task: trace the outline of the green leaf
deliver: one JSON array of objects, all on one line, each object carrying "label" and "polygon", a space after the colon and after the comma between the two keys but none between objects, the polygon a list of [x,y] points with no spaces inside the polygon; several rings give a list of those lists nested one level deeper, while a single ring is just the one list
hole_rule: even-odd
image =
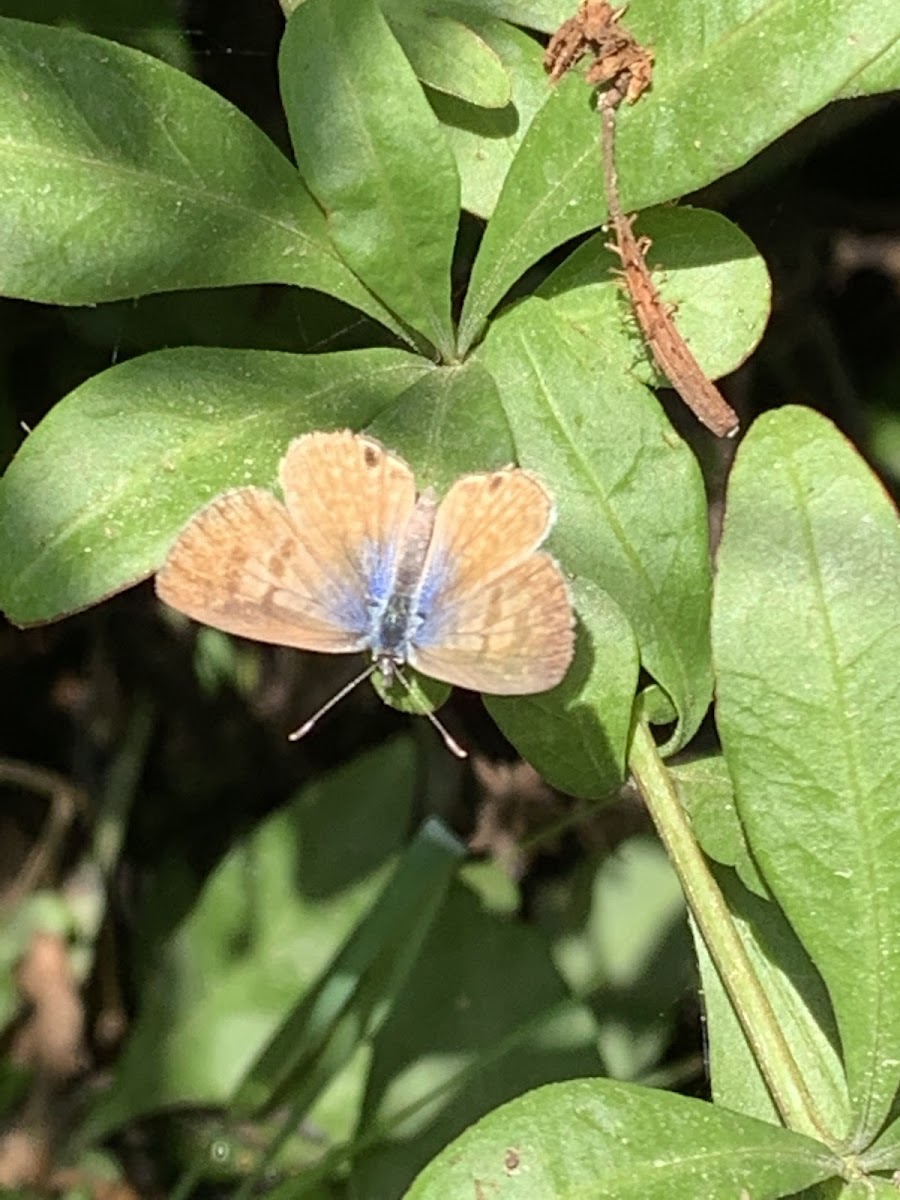
[{"label": "green leaf", "polygon": [[280,282],[318,289],[350,303],[396,329],[396,323],[341,262],[328,239],[325,220],[289,162],[244,115],[198,81],[138,51],[80,33],[0,18],[0,289],[6,294],[50,303],[87,304],[157,291],[258,282]]},{"label": "green leaf", "polygon": [[535,51],[534,38],[503,22],[483,19],[476,23],[470,15],[467,20],[499,59],[510,82],[510,101],[503,108],[485,109],[446,94],[435,93],[431,98],[432,106],[442,125],[448,142],[455,156],[461,184],[461,204],[466,210],[486,219],[492,214],[511,163],[533,117],[546,98],[546,75]]},{"label": "green leaf", "polygon": [[442,706],[450,696],[451,690],[449,685],[417,673],[408,668],[404,668],[403,673],[408,688],[396,677],[388,684],[377,670],[370,678],[372,686],[382,700],[397,711],[419,716],[426,716]]},{"label": "green leaf", "polygon": [[0,483],[0,602],[12,621],[25,624],[51,620],[94,603],[155,571],[178,529],[203,503],[229,486],[273,483],[280,460],[291,438],[314,428],[362,427],[413,380],[431,368],[424,360],[400,351],[379,349],[303,356],[272,352],[189,348],[149,354],[96,375],[61,401],[28,437]]},{"label": "green leaf", "polygon": [[[900,37],[900,9],[893,0],[861,0],[824,11],[815,0],[752,0],[740,5],[700,6],[688,11],[665,0],[650,0],[629,12],[625,23],[638,40],[655,48],[653,88],[632,108],[619,110],[616,157],[623,206],[638,210],[694,191],[742,165],[779,136],[841,94],[861,72]],[[476,259],[460,325],[459,346],[464,352],[479,336],[488,315],[519,276],[553,247],[601,223],[606,215],[598,142],[599,124],[583,79],[575,72],[563,79],[535,117],[512,166]]]},{"label": "green leaf", "polygon": [[420,81],[439,92],[446,93],[474,105],[490,108],[503,108],[510,101],[510,80],[498,56],[478,34],[461,21],[435,12],[423,4],[421,8],[407,0],[381,0],[381,5],[391,29],[403,49]]},{"label": "green leaf", "polygon": [[[708,615],[710,585],[705,491],[695,458],[674,434],[650,391],[597,352],[593,344],[554,314],[551,304],[531,299],[495,322],[478,356],[493,375],[515,439],[519,463],[536,471],[554,493],[559,513],[551,544],[567,572],[591,580],[617,603],[636,633],[643,665],[668,692],[681,718],[673,744],[682,744],[694,733],[709,703],[711,692]],[[605,647],[595,648],[601,662]]]},{"label": "green leaf", "polygon": [[[403,738],[367,754],[301,791],[289,806],[275,813],[233,848],[208,879],[196,904],[163,946],[161,959],[142,996],[141,1010],[116,1067],[115,1079],[88,1117],[87,1135],[99,1137],[136,1116],[179,1104],[223,1106],[291,1010],[312,990],[382,891],[390,863],[403,844],[410,815],[415,773],[411,742]],[[340,979],[333,980],[332,991],[340,993]]]},{"label": "green leaf", "polygon": [[[305,1112],[361,1045],[377,1035],[421,950],[435,920],[465,848],[437,819],[431,818],[402,854],[393,875],[321,977],[291,1012],[240,1085],[231,1105],[234,1111],[247,1116],[265,1105],[290,1103],[297,1112]],[[402,782],[408,789],[409,777],[404,776]],[[358,774],[348,782],[358,784]]]},{"label": "green leaf", "polygon": [[693,832],[705,853],[717,862],[734,868],[745,887],[762,899],[769,899],[770,895],[753,861],[735,805],[733,787],[726,762],[722,755],[716,754],[671,765],[669,769],[682,804],[689,814]]},{"label": "green leaf", "polygon": [[444,490],[463,472],[488,470],[508,465],[515,460],[515,450],[509,425],[492,377],[477,361],[471,360],[463,364],[437,368],[421,375],[370,423],[368,430],[390,448],[399,451],[415,468],[419,490],[432,485]]},{"label": "green leaf", "polygon": [[572,1000],[542,939],[534,930],[486,912],[467,887],[454,885],[404,988],[376,1041],[358,1137],[363,1148],[370,1137],[376,1144],[355,1158],[352,1179],[354,1194],[363,1197],[400,1197],[417,1170],[479,1115],[536,1084],[601,1069],[596,1050],[597,1025],[587,1007]]},{"label": "green leaf", "polygon": [[[635,227],[638,235],[652,238],[648,259],[664,302],[670,306],[676,324],[707,375],[714,379],[735,370],[747,358],[762,337],[770,312],[771,286],[765,263],[747,236],[719,213],[686,207],[664,207],[643,211]],[[614,338],[618,346],[621,323],[630,334],[627,345],[628,360],[621,365],[652,387],[668,386],[668,381],[657,368],[635,324],[619,272],[621,264],[617,255],[607,248],[607,236],[595,235],[576,249],[537,289],[537,294],[552,301],[554,310],[609,353]]]},{"label": "green leaf", "polygon": [[458,0],[454,0],[452,10],[468,14],[473,13],[479,16],[499,18],[523,27],[548,33],[553,31],[572,14],[571,0]]},{"label": "green leaf", "polygon": [[549,692],[515,698],[485,696],[485,705],[501,730],[548,783],[569,794],[592,799],[606,798],[624,777],[632,708],[640,665],[635,637],[627,620],[615,602],[588,578],[572,580],[572,591],[578,622],[575,658],[562,682]]},{"label": "green leaf", "polygon": [[74,28],[132,46],[157,57],[182,70],[190,72],[192,67],[192,55],[187,33],[171,0],[129,0],[127,16],[123,18],[122,0],[68,0],[62,5],[59,0],[3,0],[3,15],[29,21]]},{"label": "green leaf", "polygon": [[668,1200],[674,1197],[738,1197],[742,1189],[756,1200],[773,1200],[840,1173],[841,1162],[819,1143],[792,1132],[723,1110],[705,1102],[613,1081],[583,1079],[544,1086],[492,1112],[445,1149],[417,1178],[404,1200],[472,1200],[475,1179],[486,1196],[514,1194],[518,1200]]},{"label": "green leaf", "polygon": [[825,419],[805,409],[785,408],[757,419],[739,450],[729,485],[715,596],[714,643],[718,677],[718,725],[747,839],[768,885],[825,980],[835,1008],[860,1142],[868,1141],[880,1128],[900,1084],[900,1005],[900,926],[895,918],[900,905],[900,814],[900,755],[896,733],[900,725],[900,627],[895,616],[900,583],[900,541],[895,510],[864,463]]},{"label": "green leaf", "polygon": [[[824,982],[778,906],[763,900],[746,890],[730,870],[717,870],[716,875],[737,930],[802,1077],[814,1099],[816,1109],[837,1145],[847,1134],[852,1120],[834,1016]],[[700,966],[708,1035],[709,1066],[714,1101],[724,1107],[777,1124],[782,1123],[760,1070],[701,937],[691,923]]]},{"label": "green leaf", "polygon": [[281,48],[279,66],[283,98],[299,169],[308,187],[326,213],[329,233],[344,259],[378,298],[408,325],[426,336],[447,360],[454,357],[454,337],[451,316],[450,269],[459,216],[459,181],[451,152],[408,61],[374,0],[306,0],[289,18]]},{"label": "green leaf", "polygon": [[841,97],[850,98],[894,91],[900,89],[900,38],[892,46],[876,59],[864,70],[854,78],[843,92]]},{"label": "green leaf", "polygon": [[658,1067],[671,1040],[684,993],[696,986],[686,921],[684,895],[669,859],[658,841],[644,833],[629,837],[611,854],[601,849],[595,858],[582,861],[568,880],[549,879],[530,901],[547,936],[553,937],[553,958],[577,997],[588,997],[598,1021],[598,1045],[608,1076],[634,1082]]}]

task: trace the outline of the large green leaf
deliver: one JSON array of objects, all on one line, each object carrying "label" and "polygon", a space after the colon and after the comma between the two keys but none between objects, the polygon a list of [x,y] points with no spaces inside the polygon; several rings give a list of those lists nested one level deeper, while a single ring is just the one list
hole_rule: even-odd
[{"label": "large green leaf", "polygon": [[[848,1132],[850,1121],[849,1099],[840,1056],[840,1044],[830,1003],[823,981],[778,906],[747,891],[731,871],[722,869],[715,871],[739,935],[822,1122],[834,1144],[839,1144]],[[691,924],[700,965],[708,1038],[708,1056],[713,1100],[730,1109],[781,1125],[763,1074],[752,1052],[717,971],[696,928]]]},{"label": "large green leaf", "polygon": [[[771,286],[765,263],[748,237],[722,215],[702,209],[668,206],[643,211],[635,228],[638,235],[652,239],[647,255],[664,303],[669,306],[674,320],[706,374],[714,379],[735,369],[750,355],[762,336],[770,312]],[[621,357],[621,368],[653,386],[669,386],[665,376],[657,369],[632,317],[629,302],[621,281],[620,260],[608,247],[608,238],[600,233],[583,242],[537,289],[537,294],[551,301],[556,312],[593,340],[606,360],[614,353]]]},{"label": "large green leaf", "polygon": [[[555,496],[559,513],[551,544],[567,571],[592,581],[616,602],[637,635],[642,662],[668,693],[679,712],[678,744],[692,736],[710,702],[711,678],[708,631],[710,581],[704,487],[695,458],[673,432],[651,393],[612,358],[601,356],[591,342],[555,314],[550,304],[533,298],[495,322],[478,356],[493,376],[513,432],[519,463],[538,472]],[[600,644],[593,649],[600,665],[606,648]]]},{"label": "large green leaf", "polygon": [[358,1133],[363,1147],[371,1136],[375,1145],[353,1162],[354,1193],[361,1197],[399,1197],[416,1172],[453,1137],[490,1108],[538,1084],[601,1069],[596,1050],[597,1027],[588,1007],[573,1000],[554,966],[546,945],[534,930],[487,912],[467,888],[455,885],[407,982],[377,1040]]},{"label": "large green leaf", "polygon": [[[142,995],[140,1012],[115,1071],[114,1081],[89,1114],[88,1131],[96,1137],[138,1116],[177,1104],[226,1106],[237,1086],[287,1016],[329,971],[330,964],[384,889],[393,862],[404,844],[413,795],[415,772],[412,744],[404,738],[367,754],[308,787],[233,848],[209,878],[193,908],[166,941]],[[337,976],[330,987],[336,1004],[345,994],[347,981]]]},{"label": "large green leaf", "polygon": [[193,78],[133,49],[72,31],[0,18],[0,288],[5,294],[53,303],[86,304],[158,291],[255,282],[283,282],[325,291],[396,327],[395,322],[344,265],[329,242],[325,219],[289,162],[243,114]]},{"label": "large green leaf", "polygon": [[450,269],[459,216],[459,181],[451,151],[408,61],[374,0],[306,0],[290,17],[282,43],[279,64],[282,93],[300,174],[327,215],[329,233],[347,263],[375,294],[410,327],[419,331],[448,359],[453,358],[454,338],[451,318]]},{"label": "large green leaf", "polygon": [[486,219],[492,214],[511,163],[534,115],[546,99],[546,75],[535,51],[534,39],[516,28],[500,21],[483,19],[475,23],[470,15],[474,28],[503,64],[510,82],[511,99],[503,108],[487,109],[450,95],[435,93],[431,98],[432,106],[441,121],[449,144],[454,153],[461,182],[461,203],[465,209]]},{"label": "large green leaf", "polygon": [[[668,0],[649,0],[629,12],[626,23],[639,40],[655,48],[653,89],[619,116],[616,157],[623,204],[636,210],[694,191],[742,165],[772,141],[838,96],[900,36],[900,7],[892,0],[863,0],[824,9],[817,0],[722,0],[718,4],[674,5]],[[476,260],[460,326],[460,347],[467,348],[479,336],[487,316],[525,269],[562,242],[602,223],[606,214],[598,144],[599,124],[582,77],[573,72],[559,84],[536,115],[513,164]]]},{"label": "large green leaf", "polygon": [[787,408],[758,419],[739,450],[730,482],[715,594],[714,637],[718,697],[717,720],[748,842],[765,880],[828,986],[839,1026],[859,1145],[875,1135],[893,1102],[900,1078],[900,927],[895,916],[900,908],[900,753],[896,731],[900,728],[900,625],[896,616],[900,589],[900,541],[895,510],[865,464],[825,419],[805,409]]},{"label": "large green leaf", "polygon": [[279,461],[290,439],[310,429],[363,426],[414,380],[432,369],[426,361],[401,351],[379,349],[304,356],[272,352],[190,348],[149,354],[96,375],[60,402],[26,440],[0,484],[0,603],[13,622],[28,624],[53,619],[89,605],[141,579],[156,568],[179,528],[206,500],[230,486],[273,483]]},{"label": "large green leaf", "polygon": [[492,378],[474,358],[462,364],[436,368],[421,375],[370,423],[368,431],[408,459],[415,468],[420,491],[431,485],[444,489],[459,475],[466,472],[488,470],[509,465],[516,456],[509,425]]},{"label": "large green leaf", "polygon": [[544,1086],[492,1112],[452,1143],[423,1171],[406,1194],[405,1200],[472,1200],[474,1180],[484,1196],[515,1196],[518,1200],[661,1200],[752,1195],[753,1200],[773,1200],[839,1174],[841,1163],[824,1146],[798,1134],[685,1097],[606,1080],[584,1079]]},{"label": "large green leaf", "polygon": [[421,82],[440,92],[449,94],[470,104],[490,108],[503,108],[510,100],[510,79],[500,59],[490,46],[462,20],[436,12],[433,5],[409,0],[379,0],[392,31],[403,49]]}]

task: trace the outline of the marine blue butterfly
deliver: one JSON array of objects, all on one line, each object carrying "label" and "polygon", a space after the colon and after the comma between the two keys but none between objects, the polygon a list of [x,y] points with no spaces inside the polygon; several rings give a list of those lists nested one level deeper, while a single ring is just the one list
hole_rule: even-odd
[{"label": "marine blue butterfly", "polygon": [[[565,579],[556,561],[540,548],[554,520],[554,502],[542,483],[528,471],[513,467],[459,477],[439,503],[430,487],[419,495],[410,465],[371,437],[347,431],[307,433],[291,442],[278,470],[283,502],[263,487],[246,487],[224,492],[191,518],[176,540],[156,578],[157,593],[166,603],[199,621],[223,631],[264,642],[329,653],[368,652],[370,665],[291,736],[302,737],[320,716],[365,677],[378,670],[388,683],[397,675],[405,685],[404,666],[450,684],[499,695],[537,693],[553,688],[564,677],[573,656],[573,616]],[[453,750],[462,753],[443,730]]]}]

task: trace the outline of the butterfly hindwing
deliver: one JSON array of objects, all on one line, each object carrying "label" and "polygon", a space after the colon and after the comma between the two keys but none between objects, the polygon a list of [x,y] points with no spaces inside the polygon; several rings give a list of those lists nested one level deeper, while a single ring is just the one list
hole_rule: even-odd
[{"label": "butterfly hindwing", "polygon": [[561,680],[571,662],[574,640],[572,611],[563,574],[551,556],[537,551],[552,525],[554,504],[540,482],[523,470],[512,468],[487,474],[464,476],[451,487],[438,511],[423,574],[419,608],[425,618],[414,639],[409,659],[414,668],[443,681],[494,694],[523,694],[548,690]]},{"label": "butterfly hindwing", "polygon": [[567,589],[558,565],[550,556],[539,551],[496,578],[491,584],[465,595],[452,607],[442,608],[430,625],[436,636],[415,643],[408,658],[414,669],[446,682],[495,695],[526,694],[547,691],[561,681],[572,659],[573,649],[572,617]]}]

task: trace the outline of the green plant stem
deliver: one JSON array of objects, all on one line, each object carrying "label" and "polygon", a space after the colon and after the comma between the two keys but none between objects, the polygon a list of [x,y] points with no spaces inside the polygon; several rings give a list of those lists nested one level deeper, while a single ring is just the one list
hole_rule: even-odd
[{"label": "green plant stem", "polygon": [[689,906],[782,1119],[789,1128],[828,1143],[829,1137],[768,999],[755,972],[717,884],[694,837],[673,782],[659,754],[648,724],[639,719],[634,728],[629,765],[676,871]]}]

